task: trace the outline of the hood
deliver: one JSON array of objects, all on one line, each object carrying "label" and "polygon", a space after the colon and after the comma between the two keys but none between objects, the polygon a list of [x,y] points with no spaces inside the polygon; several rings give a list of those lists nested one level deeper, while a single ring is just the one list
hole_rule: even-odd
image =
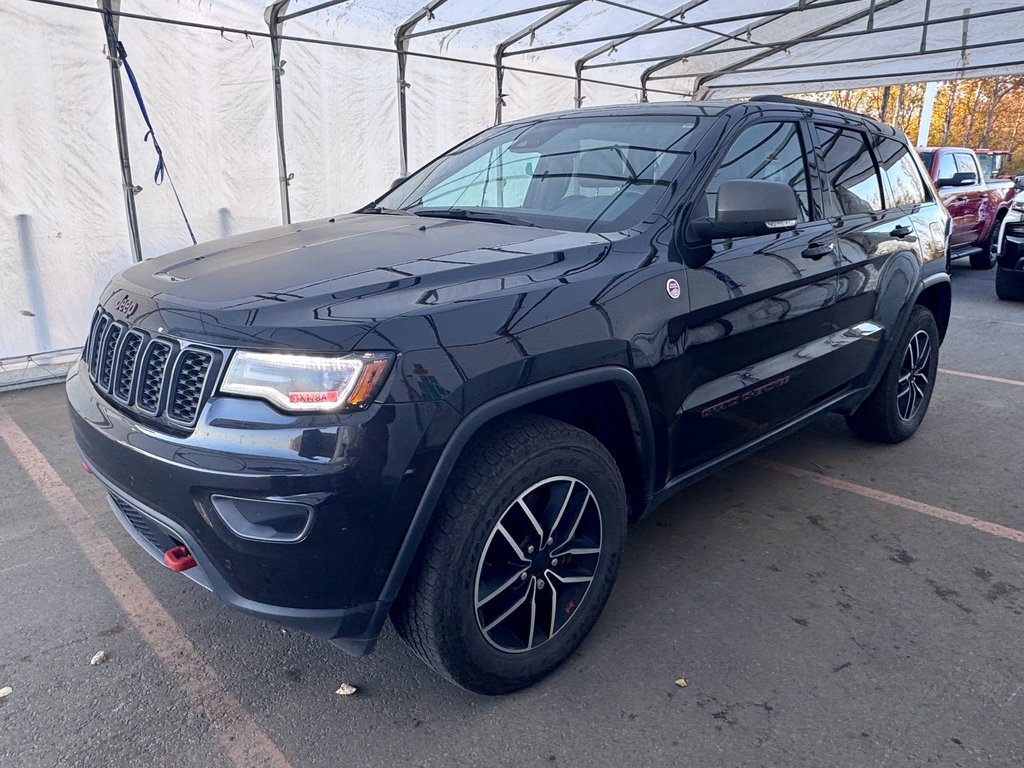
[{"label": "hood", "polygon": [[561,276],[591,261],[606,250],[609,240],[599,235],[484,222],[381,214],[355,214],[259,231],[195,246],[136,264],[114,279],[104,296],[104,303],[112,312],[125,294],[139,307],[131,322],[154,332],[234,346],[264,346],[268,343],[288,347],[348,346],[384,319],[451,301],[464,301]]}]

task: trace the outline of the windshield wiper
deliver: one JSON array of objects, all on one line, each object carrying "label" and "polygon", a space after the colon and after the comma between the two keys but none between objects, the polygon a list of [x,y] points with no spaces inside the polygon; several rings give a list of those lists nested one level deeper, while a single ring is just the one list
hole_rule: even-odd
[{"label": "windshield wiper", "polygon": [[359,212],[363,213],[392,215],[415,215],[413,212],[405,209],[397,209],[378,206],[364,208]]},{"label": "windshield wiper", "polygon": [[524,226],[537,227],[535,223],[518,217],[486,211],[455,208],[441,209],[421,209],[411,212],[418,216],[487,222],[518,226]]}]

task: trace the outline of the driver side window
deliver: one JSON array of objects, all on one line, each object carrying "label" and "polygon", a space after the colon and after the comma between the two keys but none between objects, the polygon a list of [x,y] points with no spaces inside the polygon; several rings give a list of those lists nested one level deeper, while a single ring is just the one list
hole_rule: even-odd
[{"label": "driver side window", "polygon": [[802,222],[811,220],[810,198],[804,148],[798,123],[778,121],[761,123],[745,128],[732,144],[705,189],[705,197],[708,215],[714,215],[719,187],[723,181],[741,179],[763,180],[784,183],[792,187],[796,194]]}]

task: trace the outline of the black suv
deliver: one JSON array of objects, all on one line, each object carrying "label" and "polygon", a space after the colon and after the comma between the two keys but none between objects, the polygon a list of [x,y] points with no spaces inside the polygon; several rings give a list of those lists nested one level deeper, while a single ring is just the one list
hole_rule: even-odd
[{"label": "black suv", "polygon": [[353,655],[369,653],[389,613],[399,633],[431,667],[464,688],[493,694],[524,687],[550,672],[578,646],[597,620],[617,574],[627,522],[645,515],[687,484],[825,413],[840,412],[862,438],[894,443],[913,435],[928,407],[952,299],[946,265],[948,217],[902,133],[851,112],[768,97],[745,103],[671,103],[578,110],[496,126],[445,153],[357,213],[247,234],[178,251],[125,269],[103,293],[82,357],[66,382],[74,431],[87,465],[109,492],[114,513],[144,550],[240,609],[328,639]]}]

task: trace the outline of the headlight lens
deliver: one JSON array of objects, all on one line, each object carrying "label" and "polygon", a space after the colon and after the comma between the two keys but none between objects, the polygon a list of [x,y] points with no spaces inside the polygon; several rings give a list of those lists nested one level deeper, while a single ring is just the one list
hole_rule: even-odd
[{"label": "headlight lens", "polygon": [[1011,206],[1012,210],[1020,212],[1024,212],[1024,200],[1022,200],[1013,202]]},{"label": "headlight lens", "polygon": [[379,391],[393,359],[393,355],[386,353],[364,353],[341,356],[324,356],[254,352],[239,350],[234,353],[220,388],[221,393],[261,398],[286,411],[299,412],[330,412],[367,407]]}]

